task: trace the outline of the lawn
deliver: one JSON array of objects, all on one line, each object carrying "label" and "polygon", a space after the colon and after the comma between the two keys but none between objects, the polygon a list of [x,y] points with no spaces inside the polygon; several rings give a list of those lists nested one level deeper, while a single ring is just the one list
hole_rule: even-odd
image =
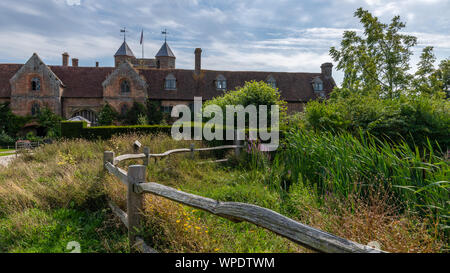
[{"label": "lawn", "polygon": [[[166,136],[132,136],[115,137],[108,141],[86,141],[82,140],[64,141],[38,148],[34,154],[26,154],[16,160],[7,168],[0,168],[0,252],[68,252],[66,246],[70,241],[80,242],[82,252],[128,252],[126,229],[107,207],[107,200],[111,200],[125,210],[126,190],[123,184],[102,169],[103,150],[111,150],[117,154],[132,153],[131,143],[137,139],[155,153],[163,152],[173,148],[190,147],[190,142],[173,140]],[[299,221],[363,244],[379,239],[384,250],[395,252],[440,252],[443,246],[442,238],[434,233],[427,221],[405,212],[394,211],[384,205],[383,198],[374,196],[369,203],[354,196],[343,198],[333,196],[323,197],[308,185],[297,183],[286,192],[274,187],[268,181],[270,172],[259,164],[265,159],[249,157],[244,153],[242,158],[226,164],[207,164],[199,166],[197,162],[213,158],[214,154],[204,153],[192,160],[189,155],[179,154],[157,161],[151,160],[147,170],[147,180],[156,182],[199,195],[223,201],[245,202],[269,208]],[[144,238],[150,246],[162,252],[307,252],[304,248],[261,228],[247,223],[236,223],[157,197],[147,194],[145,198],[144,223]],[[141,162],[136,160],[121,163],[120,168]],[[196,147],[201,147],[202,143],[195,143]]]}]

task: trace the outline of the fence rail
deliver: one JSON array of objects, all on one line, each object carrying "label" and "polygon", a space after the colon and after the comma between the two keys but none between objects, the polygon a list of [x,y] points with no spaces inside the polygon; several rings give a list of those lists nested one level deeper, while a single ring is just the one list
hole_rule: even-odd
[{"label": "fence rail", "polygon": [[[112,210],[127,227],[129,233],[130,249],[146,253],[156,253],[156,251],[147,245],[139,235],[140,225],[140,214],[143,209],[142,197],[144,193],[156,195],[192,207],[200,209],[235,222],[246,221],[271,231],[311,250],[328,253],[382,253],[383,251],[351,241],[300,223],[269,209],[250,204],[234,202],[223,202],[177,190],[173,188],[152,182],[146,182],[146,166],[150,157],[155,156],[167,156],[174,153],[228,149],[235,149],[236,154],[243,145],[229,145],[220,147],[194,149],[191,145],[191,149],[178,149],[159,154],[152,155],[146,146],[143,154],[126,155],[115,157],[113,152],[104,151],[104,168],[114,175],[128,187],[127,204],[127,214],[111,202],[109,204]],[[135,159],[144,158],[144,165],[130,165],[127,173],[115,165],[119,162],[128,159]]]}]

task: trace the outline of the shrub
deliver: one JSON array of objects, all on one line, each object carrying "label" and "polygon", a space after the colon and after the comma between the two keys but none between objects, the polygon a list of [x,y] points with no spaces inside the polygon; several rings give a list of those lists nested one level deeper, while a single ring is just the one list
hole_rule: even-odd
[{"label": "shrub", "polygon": [[61,130],[60,126],[62,118],[58,115],[52,112],[49,108],[46,107],[40,111],[37,117],[40,126],[44,127],[46,131],[46,135],[49,137],[57,137],[61,136]]},{"label": "shrub", "polygon": [[5,133],[5,131],[1,131],[0,136],[0,145],[3,146],[8,146],[14,144],[15,141],[12,137]]},{"label": "shrub", "polygon": [[146,103],[147,113],[147,120],[148,124],[153,125],[158,124],[162,124],[163,118],[163,114],[161,110],[161,102],[148,99]]},{"label": "shrub", "polygon": [[107,102],[102,108],[99,113],[98,118],[98,124],[101,126],[112,125],[114,120],[115,121],[118,117],[118,114]]},{"label": "shrub", "polygon": [[450,102],[440,99],[434,99],[426,97],[402,97],[395,99],[381,99],[369,96],[364,96],[350,93],[343,96],[337,97],[324,102],[314,101],[307,103],[304,117],[307,128],[315,130],[339,132],[340,131],[348,131],[354,135],[358,135],[360,130],[367,132],[379,138],[383,138],[391,140],[398,143],[404,140],[412,146],[417,145],[422,146],[427,145],[428,139],[436,146],[436,142],[444,151],[449,147],[450,123]]},{"label": "shrub", "polygon": [[128,111],[122,118],[126,124],[131,125],[135,125],[139,124],[139,117],[142,116],[146,116],[147,112],[145,107],[143,104],[136,102],[134,102],[133,105]]},{"label": "shrub", "polygon": [[171,126],[151,125],[131,125],[129,126],[107,126],[91,127],[83,128],[81,135],[84,139],[94,140],[97,139],[108,139],[115,135],[121,135],[133,133],[152,134],[162,133],[171,134]]},{"label": "shrub", "polygon": [[87,127],[87,122],[83,121],[62,121],[61,124],[61,136],[65,138],[71,139],[72,138],[81,138],[83,129]]},{"label": "shrub", "polygon": [[208,101],[204,105],[204,107],[211,105],[218,105],[224,112],[226,105],[241,105],[245,107],[249,105],[255,105],[258,110],[258,106],[263,105],[269,106],[268,121],[270,121],[270,105],[278,105],[280,110],[280,120],[284,119],[286,115],[286,101],[281,100],[279,92],[275,89],[270,86],[266,83],[262,81],[252,81],[250,82],[246,82],[244,86],[236,89],[236,90],[228,92],[221,96]]}]

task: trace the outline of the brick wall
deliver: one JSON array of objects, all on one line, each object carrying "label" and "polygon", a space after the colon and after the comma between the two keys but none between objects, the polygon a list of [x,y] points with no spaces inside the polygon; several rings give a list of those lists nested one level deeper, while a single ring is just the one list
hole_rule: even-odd
[{"label": "brick wall", "polygon": [[72,118],[73,114],[79,111],[85,110],[89,110],[92,111],[97,114],[101,109],[103,105],[103,99],[101,98],[63,98],[62,104],[63,106],[63,117],[67,119]]}]

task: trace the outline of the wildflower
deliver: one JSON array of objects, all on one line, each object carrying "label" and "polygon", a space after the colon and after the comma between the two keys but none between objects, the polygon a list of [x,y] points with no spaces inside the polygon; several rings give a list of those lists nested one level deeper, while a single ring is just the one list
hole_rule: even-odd
[{"label": "wildflower", "polygon": [[219,251],[219,248],[215,248],[214,251],[217,252]]},{"label": "wildflower", "polygon": [[176,220],[176,223],[180,223],[180,220]]}]

